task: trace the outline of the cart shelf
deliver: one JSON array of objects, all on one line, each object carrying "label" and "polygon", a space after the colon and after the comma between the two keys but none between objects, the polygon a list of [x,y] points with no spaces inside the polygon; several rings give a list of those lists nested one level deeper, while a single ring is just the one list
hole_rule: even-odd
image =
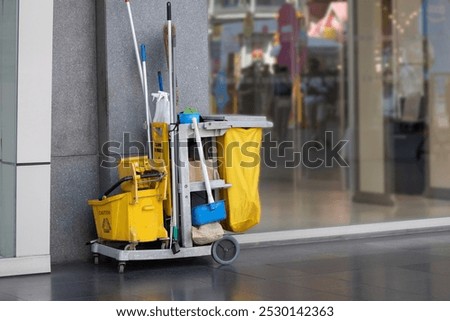
[{"label": "cart shelf", "polygon": [[[211,180],[210,182],[212,190],[213,189],[215,189],[228,188],[232,186],[231,184],[227,184],[224,180]],[[206,190],[205,185],[206,184],[202,181],[198,182],[191,182],[190,185],[190,191],[193,192],[204,191]]]}]

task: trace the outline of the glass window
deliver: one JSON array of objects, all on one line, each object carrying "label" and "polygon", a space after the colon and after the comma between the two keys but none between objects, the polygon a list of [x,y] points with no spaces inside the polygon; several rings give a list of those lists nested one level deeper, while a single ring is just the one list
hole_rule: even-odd
[{"label": "glass window", "polygon": [[269,10],[276,11],[287,1],[285,0],[256,0],[256,8],[255,8],[257,12]]},{"label": "glass window", "polygon": [[256,2],[257,6],[272,6],[279,7],[287,1],[284,0],[257,0]]},{"label": "glass window", "polygon": [[234,11],[247,10],[250,6],[250,0],[213,0],[213,4],[215,12],[230,12]]},{"label": "glass window", "polygon": [[450,71],[448,55],[450,51],[450,3],[446,0],[316,0],[295,0],[273,1],[253,0],[247,8],[229,16],[213,9],[210,24],[211,113],[264,115],[274,123],[274,128],[265,132],[260,188],[263,213],[260,224],[249,232],[337,226],[449,216],[450,195]]},{"label": "glass window", "polygon": [[10,0],[2,0],[0,10],[0,87],[1,93],[0,97],[1,101],[0,108],[0,219],[0,257],[13,257],[15,254],[15,210],[16,154],[17,82],[17,33],[18,11],[18,1]]}]

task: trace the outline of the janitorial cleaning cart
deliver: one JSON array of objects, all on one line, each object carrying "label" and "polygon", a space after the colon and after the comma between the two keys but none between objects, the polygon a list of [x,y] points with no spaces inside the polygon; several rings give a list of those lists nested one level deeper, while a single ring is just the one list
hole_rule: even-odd
[{"label": "janitorial cleaning cart", "polygon": [[[152,120],[146,103],[148,151],[146,155],[123,157],[117,167],[118,181],[96,199],[87,201],[93,209],[97,238],[89,243],[97,265],[101,255],[117,260],[119,272],[123,274],[127,261],[171,259],[211,255],[218,264],[230,264],[238,257],[240,247],[232,233],[242,233],[259,223],[261,213],[258,190],[260,163],[260,152],[263,128],[272,127],[272,123],[261,116],[213,115],[200,115],[195,108],[185,108],[183,112],[177,114],[173,60],[171,14],[171,4],[167,2],[168,34],[169,95],[165,95],[160,85],[161,96],[169,102],[168,110],[155,112],[159,115],[168,113],[167,121]],[[143,72],[142,85],[146,96],[145,54],[137,62]],[[130,4],[127,0],[130,17],[132,23]]]}]

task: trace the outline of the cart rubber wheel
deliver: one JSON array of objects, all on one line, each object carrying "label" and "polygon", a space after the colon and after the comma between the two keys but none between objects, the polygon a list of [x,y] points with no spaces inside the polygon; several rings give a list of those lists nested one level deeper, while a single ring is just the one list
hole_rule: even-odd
[{"label": "cart rubber wheel", "polygon": [[118,272],[121,274],[123,274],[125,270],[125,266],[127,264],[124,262],[119,262],[118,267]]},{"label": "cart rubber wheel", "polygon": [[211,249],[211,253],[214,260],[218,263],[223,265],[227,265],[233,263],[239,255],[240,251],[240,246],[237,240],[231,236],[227,235],[215,242],[214,242]]},{"label": "cart rubber wheel", "polygon": [[132,251],[136,250],[136,248],[137,244],[135,243],[130,243],[128,244],[124,247],[125,252],[126,251]]},{"label": "cart rubber wheel", "polygon": [[161,249],[164,249],[162,250],[167,249],[169,248],[169,243],[165,241],[164,240],[161,244]]},{"label": "cart rubber wheel", "polygon": [[94,265],[98,265],[99,263],[99,254],[95,254],[93,255]]}]

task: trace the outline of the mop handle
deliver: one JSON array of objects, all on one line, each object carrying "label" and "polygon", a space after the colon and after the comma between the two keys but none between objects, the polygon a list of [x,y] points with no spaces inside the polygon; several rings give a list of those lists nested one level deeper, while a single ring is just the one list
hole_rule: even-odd
[{"label": "mop handle", "polygon": [[[178,213],[177,204],[177,172],[176,163],[175,156],[176,158],[175,148],[177,148],[176,143],[175,131],[170,131],[171,145],[170,151],[171,161],[171,172],[172,205],[172,214],[171,218],[173,226],[177,228],[177,217]],[[170,120],[171,124],[175,124],[176,120],[175,113],[173,102],[173,94],[172,71],[173,66],[172,63],[172,32],[171,9],[171,3],[167,1],[167,12],[168,34],[168,49],[169,71],[169,79],[170,111]]]},{"label": "mop handle", "polygon": [[151,112],[149,107],[148,92],[147,78],[146,57],[146,48],[144,44],[142,44],[141,47],[141,56],[143,73],[144,87],[145,108],[146,110],[146,126],[147,136],[148,150],[148,154],[149,160],[152,159],[151,137],[150,130],[150,124],[152,120],[152,117]]},{"label": "mop handle", "polygon": [[141,60],[142,62],[146,62],[146,48],[144,44],[141,44],[141,48],[140,46],[141,52],[140,52],[141,54]]},{"label": "mop handle", "polygon": [[169,2],[167,2],[167,8],[166,6],[167,10],[167,18],[168,22],[170,20],[172,20],[171,15],[171,3]]},{"label": "mop handle", "polygon": [[163,82],[162,75],[160,71],[158,71],[158,77],[159,89],[160,91],[164,91],[163,88]]},{"label": "mop handle", "polygon": [[136,35],[134,25],[131,8],[131,4],[130,4],[129,0],[124,0],[127,5],[127,6],[129,17],[132,33],[135,51],[136,59],[138,66],[138,67],[142,89],[144,91],[145,91],[144,84],[144,80],[142,67],[141,65],[139,52]]},{"label": "mop handle", "polygon": [[171,123],[174,124],[175,122],[175,111],[174,106],[173,79],[173,74],[172,47],[172,30],[171,9],[171,3],[167,1],[167,12],[168,34],[168,51],[169,73],[169,91],[170,99],[171,119]]},{"label": "mop handle", "polygon": [[214,199],[212,195],[211,187],[207,170],[207,168],[203,151],[202,142],[201,144],[201,139],[198,127],[197,120],[194,116],[192,120],[193,125],[195,134],[198,151],[200,159],[201,167],[203,175],[205,181],[205,185],[208,198],[208,203],[210,204],[214,203]]}]

